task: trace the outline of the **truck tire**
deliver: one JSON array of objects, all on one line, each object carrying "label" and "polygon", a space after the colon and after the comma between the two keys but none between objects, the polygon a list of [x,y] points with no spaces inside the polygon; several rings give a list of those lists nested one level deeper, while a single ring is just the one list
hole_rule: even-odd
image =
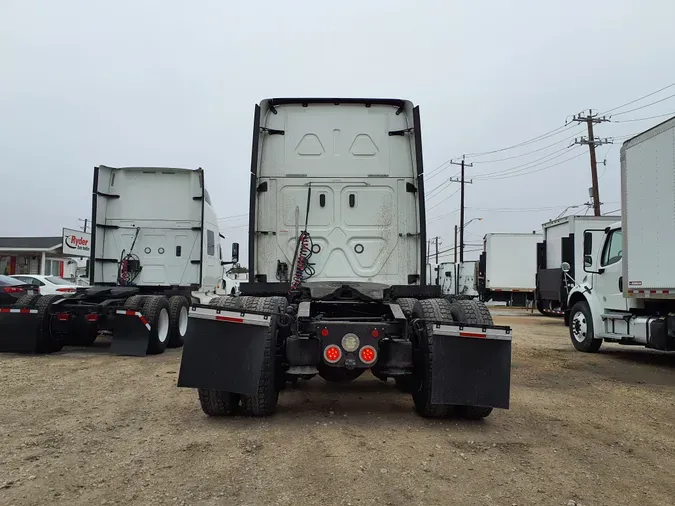
[{"label": "truck tire", "polygon": [[[277,359],[277,317],[273,316],[267,332],[262,367],[256,393],[250,396],[242,396],[242,405],[245,413],[251,416],[260,417],[273,415],[276,410],[279,392],[277,382],[276,371],[279,366]],[[250,297],[245,302],[244,309],[275,313],[280,313],[280,301],[275,297]]]},{"label": "truck tire", "polygon": [[14,307],[21,308],[35,308],[37,301],[41,298],[41,294],[27,294],[22,296],[15,302]]},{"label": "truck tire", "polygon": [[128,309],[132,309],[138,311],[142,311],[146,302],[150,296],[144,295],[135,295],[125,300],[124,308]]},{"label": "truck tire", "polygon": [[417,302],[417,299],[411,298],[400,298],[396,300],[396,304],[398,304],[402,310],[407,319],[411,319],[412,312],[414,307]]},{"label": "truck tire", "polygon": [[[420,331],[413,341],[413,345],[417,350],[418,358],[413,368],[413,378],[410,383],[413,401],[416,410],[421,417],[440,418],[451,416],[454,411],[453,406],[436,404],[431,402],[432,382],[432,368],[434,357],[432,323],[427,323]],[[449,302],[444,299],[427,299],[418,301],[412,312],[412,318],[426,320],[430,322],[437,321],[453,321]]]},{"label": "truck tire", "polygon": [[592,316],[588,303],[584,301],[580,301],[575,304],[570,312],[569,327],[570,338],[576,350],[583,352],[592,353],[597,352],[600,348],[602,344],[602,339],[594,339],[594,332]]},{"label": "truck tire", "polygon": [[178,348],[183,346],[188,327],[188,320],[189,304],[187,299],[182,296],[172,296],[169,300],[169,312],[170,324],[168,348]]},{"label": "truck tire", "polygon": [[478,301],[457,299],[450,305],[450,311],[454,321],[462,323],[484,325],[494,325],[490,311],[484,303]]},{"label": "truck tire", "polygon": [[230,416],[235,415],[238,410],[241,396],[230,392],[199,388],[198,393],[200,404],[204,413],[210,416]]},{"label": "truck tire", "polygon": [[366,369],[348,369],[329,366],[322,362],[321,362],[316,366],[319,372],[319,376],[327,382],[336,383],[347,383],[353,381],[362,375]]},{"label": "truck tire", "polygon": [[[472,300],[462,300],[460,299],[453,302],[449,309],[455,322],[477,325],[494,325],[493,320],[489,309],[483,302]],[[456,406],[456,414],[461,417],[471,420],[476,420],[484,418],[490,415],[493,409],[492,407],[469,406]]]},{"label": "truck tire", "polygon": [[42,322],[42,331],[39,336],[36,346],[36,353],[51,353],[59,351],[63,348],[64,342],[63,336],[56,335],[52,335],[51,328],[51,305],[66,298],[59,295],[46,295],[37,300],[35,307],[38,311],[38,317]]},{"label": "truck tire", "polygon": [[232,296],[221,296],[211,300],[210,305],[223,308],[227,308],[234,309],[236,305],[236,298]]},{"label": "truck tire", "polygon": [[164,296],[149,296],[144,304],[142,312],[150,326],[150,330],[148,334],[148,345],[146,353],[150,355],[160,354],[164,352],[168,344],[170,327],[169,304],[167,300]]}]

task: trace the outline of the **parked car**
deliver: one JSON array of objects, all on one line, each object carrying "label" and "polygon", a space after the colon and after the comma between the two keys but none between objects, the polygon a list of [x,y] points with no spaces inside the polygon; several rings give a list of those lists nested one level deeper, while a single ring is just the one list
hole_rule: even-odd
[{"label": "parked car", "polygon": [[34,294],[37,290],[33,285],[6,275],[0,275],[0,305],[10,305],[15,303],[21,296],[28,294]]},{"label": "parked car", "polygon": [[82,289],[83,288],[74,283],[57,276],[31,275],[12,275],[11,278],[21,281],[37,288],[41,295],[47,295],[58,294],[62,295],[73,294]]}]

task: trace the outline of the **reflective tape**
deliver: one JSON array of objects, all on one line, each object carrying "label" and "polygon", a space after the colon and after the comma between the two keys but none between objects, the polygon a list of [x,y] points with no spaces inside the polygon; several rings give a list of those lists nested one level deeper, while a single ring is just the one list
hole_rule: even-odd
[{"label": "reflective tape", "polygon": [[151,330],[151,326],[141,312],[140,312],[133,310],[117,310],[116,313],[118,315],[135,316],[139,318],[143,324],[149,331]]},{"label": "reflective tape", "polygon": [[232,323],[254,325],[267,327],[271,325],[271,321],[269,315],[264,315],[248,313],[235,310],[227,310],[211,308],[193,307],[189,313],[189,318],[194,318]]},{"label": "reflective tape", "polygon": [[434,335],[441,335],[443,336],[482,339],[495,340],[512,341],[512,338],[510,329],[487,328],[479,326],[457,324],[459,325],[448,325],[438,324],[433,326],[433,331]]}]

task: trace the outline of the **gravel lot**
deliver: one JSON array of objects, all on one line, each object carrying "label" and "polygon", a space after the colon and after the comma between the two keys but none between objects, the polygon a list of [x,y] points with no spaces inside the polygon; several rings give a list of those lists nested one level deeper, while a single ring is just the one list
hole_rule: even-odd
[{"label": "gravel lot", "polygon": [[176,388],[180,350],[142,359],[110,356],[104,340],[91,350],[72,349],[50,356],[0,355],[0,505],[176,504],[181,505],[556,505],[665,505],[675,503],[675,357],[638,348],[604,346],[598,355],[574,352],[561,321],[500,308],[494,310],[496,323],[514,327],[512,405],[509,411],[497,410],[483,422],[424,420],[414,414],[410,398],[368,375],[347,386],[338,388],[317,378],[281,394],[279,412],[272,419],[210,419],[201,413],[195,391]]}]

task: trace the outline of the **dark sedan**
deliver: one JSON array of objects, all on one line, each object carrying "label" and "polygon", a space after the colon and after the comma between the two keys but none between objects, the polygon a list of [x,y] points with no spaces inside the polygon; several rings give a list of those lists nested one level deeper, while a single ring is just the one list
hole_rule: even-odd
[{"label": "dark sedan", "polygon": [[17,300],[24,295],[36,293],[34,286],[8,276],[0,275],[0,305],[10,305],[16,303]]}]

